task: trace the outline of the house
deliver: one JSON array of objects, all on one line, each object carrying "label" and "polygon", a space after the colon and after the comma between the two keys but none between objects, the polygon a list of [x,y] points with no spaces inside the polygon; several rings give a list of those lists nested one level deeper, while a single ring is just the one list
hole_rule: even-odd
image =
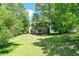
[{"label": "house", "polygon": [[[29,26],[29,33],[34,34],[45,34],[49,32],[47,31],[51,32],[52,31],[51,28],[47,29],[49,28],[39,29],[41,30],[35,29],[32,27],[35,26],[39,23],[37,23],[37,22],[33,24],[32,22]],[[40,26],[41,26],[41,25],[40,24]]]},{"label": "house", "polygon": [[77,29],[75,28],[72,29],[67,31],[70,33],[76,33],[77,31]]},{"label": "house", "polygon": [[[29,32],[30,34],[48,34],[48,33],[59,33],[54,31],[51,27],[49,29],[47,27],[39,30],[38,29],[35,29],[32,27],[37,26],[38,23],[37,22],[33,24],[32,22],[31,24],[29,25]],[[74,29],[70,29],[70,30],[68,30],[68,33],[76,33],[77,32],[77,29],[74,28]],[[41,24],[41,23],[40,24]],[[41,26],[41,25],[40,25]]]}]

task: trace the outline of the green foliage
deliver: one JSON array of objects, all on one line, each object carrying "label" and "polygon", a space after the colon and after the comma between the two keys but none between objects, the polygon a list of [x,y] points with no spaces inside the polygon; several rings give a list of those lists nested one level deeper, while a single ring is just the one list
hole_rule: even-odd
[{"label": "green foliage", "polygon": [[[35,29],[39,30],[46,29],[46,30],[50,28],[51,24],[51,21],[49,15],[50,17],[49,12],[50,14],[48,4],[38,4],[40,3],[36,4],[36,13],[34,13],[32,22],[36,25],[32,26],[36,28]],[[47,32],[49,32],[48,30]]]},{"label": "green foliage", "polygon": [[[40,14],[37,16],[36,17],[34,13],[33,19],[33,22],[38,22],[39,24],[38,25],[39,25],[39,29],[43,28],[47,28],[52,27],[53,30],[60,33],[67,33],[68,31],[76,28],[79,22],[78,19],[79,19],[78,14],[79,16],[78,11],[79,13],[78,9],[79,11],[79,4],[69,4],[65,3],[65,4],[62,3],[58,4],[60,3],[54,4],[47,4],[49,3],[45,4],[38,4],[40,3],[36,4],[36,13]],[[38,26],[37,26],[36,25],[37,29],[38,29]],[[38,21],[34,21],[35,19]],[[41,22],[41,26],[40,24]]]},{"label": "green foliage", "polygon": [[9,28],[14,24],[14,22],[15,18],[13,14],[10,13],[12,12],[10,12],[4,8],[0,8],[0,13],[1,17],[0,15],[0,21],[5,23],[4,24],[4,25]]},{"label": "green foliage", "polygon": [[12,36],[12,33],[6,28],[2,28],[4,29],[0,30],[0,48],[6,47],[8,45],[9,41],[9,40]]},{"label": "green foliage", "polygon": [[[21,34],[23,34],[28,32],[28,28],[30,28],[28,26],[29,25],[28,14],[27,14],[26,9],[21,9],[21,11],[22,13],[20,13],[20,10],[19,7],[22,5],[19,5],[19,4],[1,4],[1,6],[0,6],[0,48],[2,48],[8,45],[9,40],[11,37],[16,36]],[[25,7],[22,7],[25,8]],[[22,4],[24,6],[24,5]],[[18,5],[19,5],[19,6]],[[18,7],[18,8],[17,7]]]},{"label": "green foliage", "polygon": [[[61,33],[68,32],[68,30],[75,28],[76,28],[77,23],[78,19],[77,15],[73,12],[72,13],[72,8],[65,8],[70,6],[70,5],[69,3],[68,5],[66,4],[55,4],[54,10],[55,9],[54,15],[52,20],[53,28],[54,30],[60,32]],[[71,5],[72,6],[73,6],[74,9],[74,5],[75,4]],[[62,10],[63,10],[63,11],[62,12]]]},{"label": "green foliage", "polygon": [[4,8],[2,7],[0,7],[0,16],[1,14],[0,19],[0,46],[3,47],[7,45],[9,41],[9,40],[12,36],[12,34],[9,30],[9,29],[13,24],[13,18],[11,17],[13,17],[11,13]]},{"label": "green foliage", "polygon": [[76,15],[72,13],[66,13],[63,15],[58,17],[58,16],[53,17],[57,20],[54,20],[53,23],[53,28],[56,32],[57,31],[64,33],[62,32],[68,32],[68,30],[75,28],[76,28],[77,21],[78,19]]},{"label": "green foliage", "polygon": [[14,36],[16,36],[22,34],[22,25],[23,27],[22,21],[17,19],[15,22],[15,23],[10,29],[10,30]]},{"label": "green foliage", "polygon": [[[28,14],[25,7],[24,4],[21,3],[15,4],[14,3],[10,3],[10,4],[2,4],[2,7],[6,8],[10,12],[15,16],[10,18],[14,18],[14,20],[13,20],[15,24],[13,24],[13,26],[11,28],[15,29],[15,27],[19,28],[17,31],[19,31],[20,30],[22,35],[23,33],[28,33],[28,29],[29,29],[29,20],[28,20]],[[21,25],[19,27],[17,27],[18,25],[15,26],[16,23],[18,23],[21,22],[22,23],[22,26]],[[18,33],[16,32],[15,35]],[[20,21],[18,22],[18,21]],[[13,32],[13,31],[11,30]],[[16,20],[17,20],[17,21]],[[10,23],[10,22],[9,22]],[[7,25],[8,25],[8,24]],[[10,24],[9,24],[10,25]],[[20,28],[19,27],[20,27]],[[14,31],[15,32],[15,31]]]}]

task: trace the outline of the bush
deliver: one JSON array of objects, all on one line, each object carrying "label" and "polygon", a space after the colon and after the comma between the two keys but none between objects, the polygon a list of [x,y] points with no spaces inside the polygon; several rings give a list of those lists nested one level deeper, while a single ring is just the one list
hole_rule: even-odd
[{"label": "bush", "polygon": [[5,29],[0,30],[0,48],[2,48],[8,45],[9,40],[12,36],[12,34],[7,28],[3,28]]},{"label": "bush", "polygon": [[12,28],[14,21],[14,17],[9,11],[2,7],[0,7],[0,48],[2,48],[6,46],[7,46],[8,43],[10,38],[12,37],[12,34],[10,30],[9,30],[11,26]]}]

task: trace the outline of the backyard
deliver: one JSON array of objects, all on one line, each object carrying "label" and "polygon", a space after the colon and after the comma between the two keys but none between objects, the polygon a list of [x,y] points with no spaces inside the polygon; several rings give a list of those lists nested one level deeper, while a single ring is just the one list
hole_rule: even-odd
[{"label": "backyard", "polygon": [[56,4],[52,3],[16,3],[18,4],[14,3],[1,3],[0,6],[0,56],[79,56],[79,4],[75,3],[54,3]]},{"label": "backyard", "polygon": [[[78,46],[79,42],[78,40],[77,42],[75,41],[73,42],[72,40],[72,42],[68,40],[63,40],[66,38],[62,39],[63,35],[62,34],[58,35],[34,35],[28,34],[24,34],[19,36],[18,36],[11,39],[10,38],[10,42],[8,46],[2,49],[0,49],[0,55],[7,56],[46,56],[44,55],[53,56],[64,56],[62,55],[67,56],[73,56],[71,55],[75,56],[79,55],[79,44]],[[64,34],[64,35],[68,36],[65,34]]]}]

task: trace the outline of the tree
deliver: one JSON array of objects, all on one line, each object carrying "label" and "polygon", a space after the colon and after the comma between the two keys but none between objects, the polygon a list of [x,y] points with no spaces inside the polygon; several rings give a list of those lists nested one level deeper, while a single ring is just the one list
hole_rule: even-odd
[{"label": "tree", "polygon": [[[42,30],[43,29],[47,29],[49,34],[50,30],[49,32],[51,21],[49,18],[49,14],[48,7],[49,9],[48,4],[36,4],[36,13],[39,13],[35,15],[34,13],[33,20],[33,22],[37,23],[36,28],[40,30],[41,29]],[[34,21],[36,19],[38,21]]]},{"label": "tree", "polygon": [[[23,4],[2,4],[0,5],[0,48],[2,48],[8,45],[9,41],[9,39],[15,36],[19,35],[24,33],[27,33],[28,32],[29,20],[28,20],[28,15],[26,11],[25,7],[23,7],[24,5]],[[21,8],[22,6],[24,9]],[[21,10],[20,9],[21,8]],[[20,7],[20,8],[19,7]]]},{"label": "tree", "polygon": [[[48,32],[49,32],[49,28],[52,27],[54,31],[56,31],[60,33],[68,32],[70,29],[76,28],[76,24],[78,24],[78,19],[79,17],[78,16],[79,12],[78,14],[79,10],[79,5],[77,4],[66,4],[68,3],[62,4],[63,3],[57,4],[59,3],[55,4],[50,4],[52,3],[48,4],[49,3],[42,4],[38,4],[40,3],[36,4],[36,11],[39,15],[39,17],[37,16],[33,17],[35,18],[36,17],[38,21],[36,21],[32,20],[35,22],[39,22],[38,26],[39,24],[39,29],[44,28],[48,28]],[[41,22],[41,26],[40,24]],[[38,27],[37,25],[36,27]]]},{"label": "tree", "polygon": [[[14,3],[10,3],[10,4],[2,4],[3,7],[4,7],[8,10],[13,14],[13,13],[16,19],[14,19],[15,20],[15,24],[12,26],[11,30],[12,32],[15,33],[14,35],[16,36],[15,34],[17,34],[17,32],[15,33],[15,31],[18,31],[18,34],[28,33],[28,29],[29,29],[29,20],[28,20],[28,14],[26,10],[24,4],[20,4],[20,3],[14,4]],[[16,25],[16,23],[18,23],[18,26]],[[15,31],[12,31],[13,28]],[[20,23],[16,21],[20,21]],[[19,25],[21,23],[20,27]],[[18,27],[15,27],[15,25]],[[17,28],[18,30],[16,30]],[[21,31],[19,32],[19,31]],[[19,27],[18,26],[19,26]],[[19,28],[19,29],[18,28]]]},{"label": "tree", "polygon": [[22,32],[24,33],[28,33],[29,26],[28,13],[26,11],[24,4],[20,4],[19,2],[18,6],[19,14],[18,18],[21,20],[22,20],[23,25],[23,29]]},{"label": "tree", "polygon": [[[54,8],[55,11],[54,12],[53,21],[52,19],[53,28],[54,30],[59,32],[60,33],[69,32],[67,31],[75,27],[78,19],[77,15],[73,12],[73,8],[77,8],[74,6],[76,4],[71,5],[73,4],[54,4],[53,8]],[[72,7],[72,8],[71,9],[71,7]],[[62,10],[63,10],[63,11],[62,12]]]},{"label": "tree", "polygon": [[12,3],[6,4],[8,3],[3,3],[2,6],[3,7],[7,9],[8,10],[17,17],[18,15],[18,6],[17,5],[19,4]]},{"label": "tree", "polygon": [[2,7],[0,7],[0,16],[1,14],[0,19],[0,48],[1,48],[5,47],[8,43],[10,38],[13,36],[9,29],[13,24],[13,19],[15,19],[11,17],[14,17],[9,11]]}]

